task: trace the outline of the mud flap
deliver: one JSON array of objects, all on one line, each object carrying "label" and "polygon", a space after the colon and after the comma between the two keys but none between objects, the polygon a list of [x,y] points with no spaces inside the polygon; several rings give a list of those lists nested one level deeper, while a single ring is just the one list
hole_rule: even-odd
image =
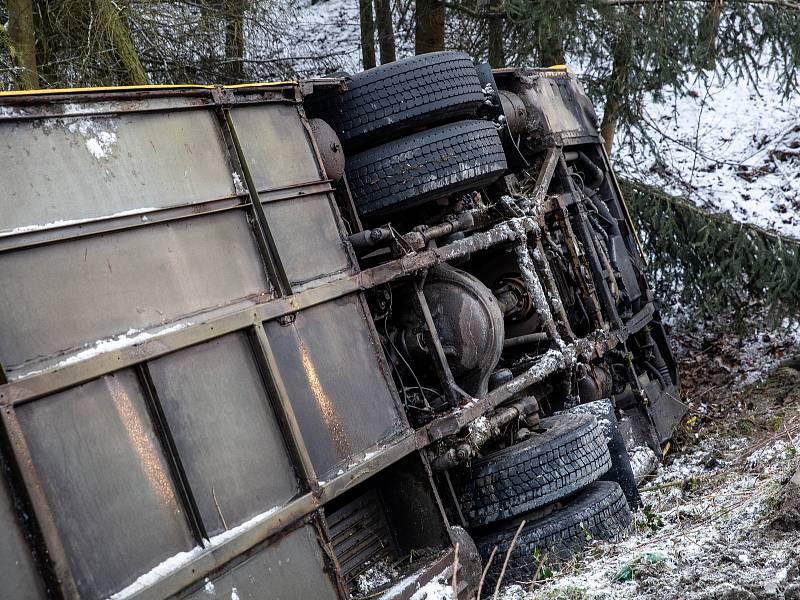
[{"label": "mud flap", "polygon": [[611,467],[605,474],[601,476],[600,480],[617,482],[620,486],[632,511],[638,510],[642,504],[627,450],[615,413],[614,403],[609,399],[603,399],[583,404],[561,412],[590,414],[595,416],[603,431],[611,457]]},{"label": "mud flap", "polygon": [[652,381],[643,389],[649,402],[649,414],[656,431],[658,441],[663,444],[671,437],[675,427],[688,410],[687,406],[679,400],[677,388],[669,385],[665,390],[657,381]]}]

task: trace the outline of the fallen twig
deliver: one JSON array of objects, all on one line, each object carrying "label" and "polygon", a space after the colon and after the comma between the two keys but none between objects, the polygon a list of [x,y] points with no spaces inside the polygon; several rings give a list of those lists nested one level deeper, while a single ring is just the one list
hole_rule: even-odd
[{"label": "fallen twig", "polygon": [[218,501],[215,493],[215,489],[212,485],[212,498],[214,503],[220,519],[225,530],[228,531],[228,527],[225,519],[222,512]]},{"label": "fallen twig", "polygon": [[506,554],[497,583],[496,583],[493,596],[493,600],[497,600],[502,582],[510,557],[519,535],[526,522],[524,518],[520,523],[513,537]]},{"label": "fallen twig", "polygon": [[453,590],[453,598],[456,599],[458,595],[457,578],[459,562],[459,544],[458,541],[455,545],[454,550],[453,571],[451,579],[451,583]]},{"label": "fallen twig", "polygon": [[486,576],[496,554],[497,550],[497,545],[492,550],[485,566],[482,573],[479,583],[475,600],[480,600],[483,586]]},{"label": "fallen twig", "polygon": [[538,581],[540,573],[548,555],[548,551],[545,551],[540,558],[537,565],[537,568],[534,575],[533,582]]}]

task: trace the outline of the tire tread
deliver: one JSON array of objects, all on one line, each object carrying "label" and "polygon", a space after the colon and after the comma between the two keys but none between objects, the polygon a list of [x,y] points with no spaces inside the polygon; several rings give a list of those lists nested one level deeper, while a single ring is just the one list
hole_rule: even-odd
[{"label": "tire tread", "polygon": [[602,429],[593,416],[582,414],[566,414],[542,419],[540,426],[547,429],[545,433],[533,435],[521,443],[510,447],[473,462],[467,470],[455,474],[454,483],[464,516],[470,526],[475,527],[514,517],[565,497],[596,480],[611,467],[611,459]]},{"label": "tire tread", "polygon": [[[588,541],[592,539],[611,541],[622,537],[628,530],[632,521],[630,510],[622,490],[616,482],[599,481],[592,484],[575,497],[572,502],[540,519],[533,520],[524,526],[511,553],[508,567],[504,576],[504,584],[519,581],[530,581],[535,575],[540,562],[537,558],[537,549],[540,557],[546,553],[550,563],[569,559],[571,555],[585,547]],[[518,525],[518,520],[499,528],[490,534],[476,538],[476,544],[485,560],[493,549],[497,545],[497,557],[489,568],[487,575],[487,589],[493,589],[502,569],[502,563]]]},{"label": "tire tread", "polygon": [[490,183],[500,177],[507,167],[501,140],[493,124],[485,121],[466,120],[426,130],[351,156],[345,161],[348,180],[355,204],[362,216],[370,216],[421,203],[427,200]]},{"label": "tire tread", "polygon": [[467,53],[447,51],[416,56],[368,70],[352,77],[345,92],[316,99],[311,97],[306,105],[311,116],[322,118],[334,128],[346,148],[352,148],[391,134],[397,136],[412,129],[432,124],[445,118],[452,119],[474,115],[484,99],[476,68]]}]

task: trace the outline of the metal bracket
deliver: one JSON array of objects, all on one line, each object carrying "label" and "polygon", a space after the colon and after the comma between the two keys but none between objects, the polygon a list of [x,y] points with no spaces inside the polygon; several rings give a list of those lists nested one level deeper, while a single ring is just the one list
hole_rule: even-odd
[{"label": "metal bracket", "polygon": [[456,383],[445,354],[432,317],[429,306],[423,292],[424,276],[413,279],[415,305],[425,323],[425,336],[433,363],[443,388],[445,398],[452,407],[458,407],[462,398],[471,398]]}]

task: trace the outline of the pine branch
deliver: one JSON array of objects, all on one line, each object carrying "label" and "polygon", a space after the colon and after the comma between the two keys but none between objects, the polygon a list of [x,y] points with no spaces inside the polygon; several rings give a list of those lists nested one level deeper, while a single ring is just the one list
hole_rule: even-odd
[{"label": "pine branch", "polygon": [[644,193],[662,201],[671,203],[678,206],[683,211],[690,211],[699,217],[716,222],[723,226],[733,226],[739,228],[744,227],[753,231],[766,238],[771,238],[777,242],[796,246],[800,245],[800,240],[764,228],[755,224],[737,222],[725,213],[712,212],[697,206],[689,201],[677,196],[673,196],[653,186],[634,179],[626,179],[624,184],[640,193]]},{"label": "pine branch", "polygon": [[[683,199],[637,181],[623,180],[621,184],[642,238],[649,265],[650,276],[665,312],[677,318],[686,317],[696,320],[716,320],[723,314],[734,314],[741,329],[759,327],[759,321],[753,318],[754,307],[765,308],[773,325],[781,322],[784,317],[795,318],[800,311],[800,241],[748,224],[737,222],[725,214],[711,213]],[[685,314],[675,314],[675,307],[681,307]]]},{"label": "pine branch", "polygon": [[[657,5],[668,5],[674,3],[688,3],[695,4],[702,2],[709,4],[714,4],[715,0],[598,0],[600,4],[607,6]],[[726,3],[732,4],[755,5],[764,5],[775,6],[800,11],[800,3],[794,2],[790,0],[726,0]]]},{"label": "pine branch", "polygon": [[452,2],[445,2],[444,6],[449,9],[454,10],[475,19],[483,19],[493,17],[502,17],[507,16],[505,9],[485,10],[478,10],[469,8],[465,5]]}]

